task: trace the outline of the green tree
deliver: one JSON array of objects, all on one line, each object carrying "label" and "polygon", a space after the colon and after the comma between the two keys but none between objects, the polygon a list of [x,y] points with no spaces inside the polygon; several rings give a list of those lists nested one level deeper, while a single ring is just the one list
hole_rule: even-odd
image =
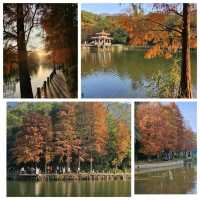
[{"label": "green tree", "polygon": [[121,28],[119,27],[115,29],[112,33],[113,40],[112,43],[115,44],[127,44],[128,40],[128,33]]}]

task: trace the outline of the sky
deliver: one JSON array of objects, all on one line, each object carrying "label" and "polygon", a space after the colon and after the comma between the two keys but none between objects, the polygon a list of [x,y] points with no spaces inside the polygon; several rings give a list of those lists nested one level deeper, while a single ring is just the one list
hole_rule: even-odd
[{"label": "sky", "polygon": [[[81,6],[81,10],[92,12],[98,14],[117,14],[127,12],[130,7],[130,4],[108,3],[97,3],[95,4],[82,4]],[[152,4],[143,4],[143,8],[145,13],[149,11],[152,7]]]},{"label": "sky", "polygon": [[45,48],[44,39],[44,37],[43,39],[41,34],[40,34],[42,30],[40,27],[36,27],[34,28],[33,28],[30,35],[27,49],[31,51],[39,49],[43,49]]},{"label": "sky", "polygon": [[191,127],[194,132],[197,132],[197,106],[196,102],[178,102],[176,103],[180,110],[185,120],[187,125],[189,125],[190,129]]},{"label": "sky", "polygon": [[[185,122],[188,128],[189,126],[193,131],[194,132],[196,133],[197,131],[197,106],[196,102],[176,102],[176,104],[180,110],[181,113],[184,118]],[[170,102],[164,102],[166,103],[161,103],[163,104],[167,104]]]}]

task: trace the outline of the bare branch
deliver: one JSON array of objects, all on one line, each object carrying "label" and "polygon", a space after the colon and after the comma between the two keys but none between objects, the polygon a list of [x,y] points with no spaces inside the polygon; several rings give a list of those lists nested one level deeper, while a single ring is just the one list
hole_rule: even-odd
[{"label": "bare branch", "polygon": [[170,9],[167,11],[172,12],[177,15],[181,17],[183,17],[183,15],[176,10],[171,8],[172,9]]},{"label": "bare branch", "polygon": [[34,23],[34,19],[38,8],[36,6],[32,17],[31,24],[30,29],[29,27],[28,34],[26,40],[26,46],[27,46],[30,35],[31,31],[35,24]]},{"label": "bare branch", "polygon": [[179,33],[182,34],[182,31],[179,30],[168,26],[160,23],[156,21],[149,19],[144,19],[146,20],[156,24],[163,28],[167,31],[174,31]]}]

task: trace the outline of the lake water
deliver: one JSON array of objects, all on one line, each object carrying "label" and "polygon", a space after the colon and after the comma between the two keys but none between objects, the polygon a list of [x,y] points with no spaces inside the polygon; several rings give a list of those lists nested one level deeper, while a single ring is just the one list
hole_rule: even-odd
[{"label": "lake water", "polygon": [[[164,72],[169,69],[172,64],[172,60],[166,60],[162,58],[144,59],[144,50],[134,50],[117,52],[105,51],[92,52],[86,50],[82,50],[81,70],[82,76],[82,97],[89,98],[141,98],[150,97],[149,93],[146,86],[148,85],[151,78],[153,74],[157,73],[159,71]],[[193,92],[193,96],[196,97],[197,73],[197,63],[196,52],[194,51],[191,56],[192,76]]]},{"label": "lake water", "polygon": [[[20,87],[18,75],[18,71],[16,70],[10,70],[5,72],[4,75],[4,98],[20,98]],[[53,66],[41,64],[40,65],[33,67],[30,70],[31,77],[31,81],[33,93],[34,97],[35,96],[37,91],[37,87],[42,87],[43,83],[47,78],[49,76],[53,69]]]},{"label": "lake water", "polygon": [[131,194],[131,182],[129,181],[125,181],[119,180],[121,181],[114,180],[116,181],[50,181],[46,182],[34,181],[8,181],[7,184],[7,196],[67,196],[102,196],[130,196]]},{"label": "lake water", "polygon": [[163,171],[146,173],[135,175],[135,193],[138,194],[196,194],[197,192],[197,175],[196,166],[186,165],[188,166],[178,168],[165,170]]}]

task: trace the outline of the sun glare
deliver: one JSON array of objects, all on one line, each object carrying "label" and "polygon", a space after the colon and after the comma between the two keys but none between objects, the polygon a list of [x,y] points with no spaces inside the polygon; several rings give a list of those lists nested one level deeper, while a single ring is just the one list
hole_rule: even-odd
[{"label": "sun glare", "polygon": [[44,57],[46,54],[47,53],[43,50],[38,50],[37,53],[39,57],[40,58]]}]

